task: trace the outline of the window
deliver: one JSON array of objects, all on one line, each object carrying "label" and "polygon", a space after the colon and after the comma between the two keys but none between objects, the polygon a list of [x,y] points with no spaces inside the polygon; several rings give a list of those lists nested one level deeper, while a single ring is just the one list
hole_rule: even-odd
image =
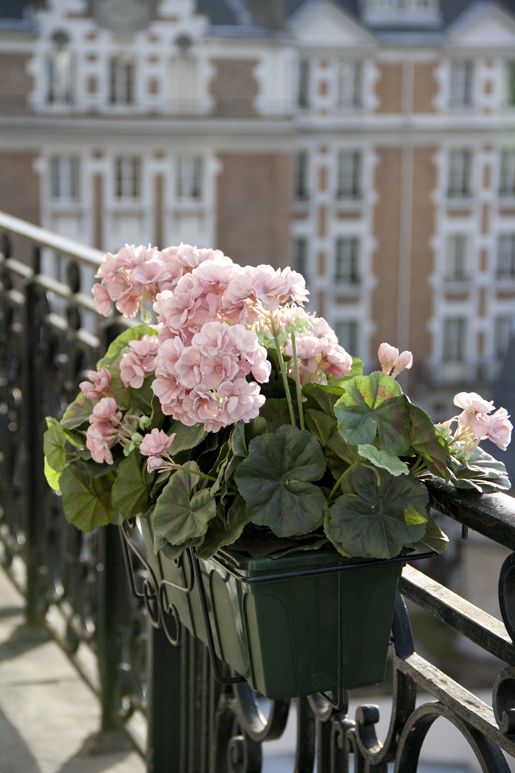
[{"label": "window", "polygon": [[362,101],[362,67],[361,62],[343,61],[338,64],[337,87],[337,108],[357,108],[361,107]]},{"label": "window", "polygon": [[439,0],[405,0],[405,4],[406,12],[410,14],[421,15],[430,15],[432,16],[438,13]]},{"label": "window", "polygon": [[310,105],[310,62],[305,59],[300,61],[298,76],[298,85],[297,102],[299,107],[304,108],[308,108]]},{"label": "window", "polygon": [[336,195],[338,199],[345,200],[353,200],[361,198],[361,178],[362,156],[360,151],[341,151],[338,155],[338,175]]},{"label": "window", "polygon": [[473,88],[473,63],[469,61],[464,61],[460,62],[455,62],[451,64],[450,75],[450,96],[449,103],[451,108],[466,108],[472,106]]},{"label": "window", "polygon": [[359,248],[360,246],[358,237],[353,236],[349,237],[339,237],[336,241],[335,270],[334,280],[336,284],[356,285],[360,283],[359,256]]},{"label": "window", "polygon": [[136,156],[118,156],[115,160],[114,168],[115,176],[114,193],[116,199],[135,200],[141,198],[141,159]]},{"label": "window", "polygon": [[504,196],[515,197],[515,149],[504,149],[501,151],[500,168],[499,195]]},{"label": "window", "polygon": [[454,234],[449,236],[447,241],[446,264],[445,278],[450,281],[462,281],[468,279],[467,252],[467,237],[463,234]]},{"label": "window", "polygon": [[182,55],[173,57],[169,63],[168,76],[168,91],[171,110],[176,113],[189,114],[197,112],[200,106],[200,102],[198,98],[199,87],[198,68],[197,60],[192,56]]},{"label": "window", "polygon": [[348,320],[341,320],[336,322],[334,328],[340,345],[350,354],[355,355],[358,351],[358,342],[359,330],[358,321],[350,319]]},{"label": "window", "polygon": [[203,188],[203,159],[199,156],[193,156],[189,157],[181,157],[176,159],[176,196],[177,200],[194,202],[202,200]]},{"label": "window", "polygon": [[59,31],[53,34],[52,41],[55,49],[47,56],[47,102],[54,104],[67,105],[73,102],[74,61],[73,56],[69,48],[69,39],[67,34],[61,31]]},{"label": "window", "polygon": [[471,193],[472,159],[472,152],[468,149],[455,149],[450,151],[449,156],[448,181],[448,196],[451,198],[460,198],[469,197]]},{"label": "window", "polygon": [[307,284],[309,279],[308,254],[308,241],[306,237],[295,237],[293,244],[293,269],[303,275]]},{"label": "window", "polygon": [[131,58],[124,56],[111,57],[109,68],[109,97],[111,105],[130,105],[134,103],[134,62]]},{"label": "window", "polygon": [[444,320],[443,331],[443,361],[450,363],[461,363],[465,361],[466,338],[466,319],[462,317],[452,317]]},{"label": "window", "polygon": [[62,202],[71,202],[78,201],[79,197],[79,157],[71,155],[51,156],[50,163],[50,193],[52,200]]},{"label": "window", "polygon": [[509,344],[511,335],[512,319],[511,315],[502,315],[496,317],[494,323],[494,355],[496,359],[502,359],[505,357]]},{"label": "window", "polygon": [[307,151],[301,151],[297,153],[295,160],[294,175],[294,196],[297,201],[304,201],[309,198],[308,177],[308,163],[309,159]]},{"label": "window", "polygon": [[508,234],[503,234],[498,237],[497,248],[496,277],[499,279],[515,279],[515,232]]},{"label": "window", "polygon": [[515,106],[515,61],[512,61],[507,64],[507,103],[511,106]]}]

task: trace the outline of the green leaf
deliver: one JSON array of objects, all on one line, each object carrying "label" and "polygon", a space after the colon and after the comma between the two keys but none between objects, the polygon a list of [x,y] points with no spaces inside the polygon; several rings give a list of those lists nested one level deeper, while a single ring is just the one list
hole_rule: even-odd
[{"label": "green leaf", "polygon": [[195,547],[202,542],[202,538],[197,538],[189,541],[179,546],[171,545],[165,538],[158,534],[154,534],[154,551],[156,555],[160,553],[166,557],[167,559],[172,561],[176,559],[189,547]]},{"label": "green leaf", "polygon": [[268,398],[260,410],[260,416],[266,419],[268,431],[273,431],[286,424],[290,424],[290,420],[288,408],[288,404],[286,398],[276,398],[272,397]]},{"label": "green leaf", "polygon": [[421,539],[409,546],[411,548],[417,551],[423,551],[432,550],[440,554],[446,547],[449,541],[448,537],[444,533],[432,517],[428,517],[425,533]]},{"label": "green leaf", "polygon": [[129,390],[123,386],[120,376],[120,361],[130,341],[139,340],[145,336],[152,336],[157,335],[156,331],[147,325],[141,324],[127,329],[116,338],[109,346],[106,353],[97,363],[97,370],[101,368],[107,368],[111,374],[111,387],[113,395],[119,407],[127,408],[129,404]]},{"label": "green leaf", "polygon": [[145,461],[137,448],[119,463],[112,493],[112,506],[125,519],[142,513],[146,513],[149,507],[149,494],[152,478],[145,470]]},{"label": "green leaf", "polygon": [[358,452],[361,457],[366,459],[371,462],[377,467],[387,470],[392,476],[409,475],[409,468],[407,464],[403,462],[396,456],[389,454],[382,450],[378,449],[374,445],[364,444],[358,446]]},{"label": "green leaf", "polygon": [[452,457],[450,465],[451,479],[456,488],[471,489],[484,493],[490,493],[494,491],[510,491],[511,485],[504,463],[496,459],[478,446],[468,456],[466,461]]},{"label": "green leaf", "polygon": [[329,416],[334,416],[334,407],[339,398],[343,395],[344,390],[337,386],[314,384],[309,383],[302,386],[302,394],[308,399],[307,408],[317,408]]},{"label": "green leaf", "polygon": [[153,516],[153,526],[155,533],[162,536],[173,545],[181,545],[192,539],[204,536],[207,530],[209,522],[216,514],[216,502],[209,489],[204,489],[192,495],[193,488],[198,482],[198,477],[193,473],[200,470],[195,462],[190,462],[174,474],[163,490],[157,501]]},{"label": "green leaf", "polygon": [[87,399],[83,393],[80,391],[76,398],[67,408],[60,422],[61,426],[65,429],[71,430],[89,422],[89,416],[91,415],[93,408],[93,404],[91,400]]},{"label": "green leaf", "polygon": [[45,478],[48,484],[53,491],[60,494],[60,483],[61,473],[51,468],[46,457],[44,459],[44,472]]},{"label": "green leaf", "polygon": [[55,471],[59,473],[63,471],[66,465],[67,461],[65,446],[66,446],[66,436],[60,424],[55,418],[47,417],[46,419],[47,429],[44,434],[43,439],[44,454],[49,466]]},{"label": "green leaf", "polygon": [[176,433],[176,436],[168,451],[172,457],[180,452],[192,449],[198,446],[206,437],[207,433],[204,429],[202,424],[198,424],[191,426],[187,426],[178,421],[173,421],[168,434]]},{"label": "green leaf", "polygon": [[320,410],[312,409],[307,409],[304,413],[306,428],[317,437],[320,443],[324,446],[327,444],[333,432],[336,428],[336,421],[333,415],[328,414]]},{"label": "green leaf", "polygon": [[264,434],[250,441],[248,457],[242,461],[234,475],[237,486],[247,505],[247,514],[250,521],[258,525],[267,525],[277,536],[285,537],[303,534],[315,529],[322,523],[325,500],[322,490],[310,482],[319,480],[325,472],[325,459],[320,445],[310,432],[299,430],[290,425],[284,425],[274,432]]},{"label": "green leaf", "polygon": [[411,422],[411,450],[421,456],[429,470],[434,474],[447,480],[449,477],[449,454],[448,445],[444,437],[438,431],[435,427],[429,415],[420,408],[410,403],[409,407]]},{"label": "green leaf", "polygon": [[328,512],[324,524],[326,534],[339,552],[346,556],[377,558],[389,558],[398,555],[404,546],[408,545],[423,537],[426,529],[428,496],[427,489],[412,476],[394,477],[382,469],[373,470],[366,466],[361,465],[349,471],[342,483],[343,495],[338,498]]},{"label": "green leaf", "polygon": [[378,438],[380,448],[390,454],[397,456],[406,454],[410,446],[410,419],[409,404],[396,380],[381,372],[375,372],[367,376],[359,376],[349,382],[344,393],[333,408],[338,421],[338,428],[344,440],[352,445],[371,444]]},{"label": "green leaf", "polygon": [[246,524],[249,522],[245,512],[245,502],[241,497],[237,496],[227,511],[226,518],[223,513],[217,512],[217,516],[210,521],[206,535],[202,544],[197,550],[197,555],[202,559],[210,558],[220,547],[234,543],[240,537]]},{"label": "green leaf", "polygon": [[66,519],[72,524],[83,531],[90,531],[99,526],[107,524],[113,520],[115,514],[112,507],[111,498],[111,493],[115,477],[112,471],[99,475],[96,465],[90,470],[88,464],[75,464],[69,466],[63,471],[60,482],[63,508]]},{"label": "green leaf", "polygon": [[245,425],[243,421],[238,421],[235,425],[231,433],[229,441],[231,450],[235,456],[246,457],[248,453],[248,449],[245,432]]}]

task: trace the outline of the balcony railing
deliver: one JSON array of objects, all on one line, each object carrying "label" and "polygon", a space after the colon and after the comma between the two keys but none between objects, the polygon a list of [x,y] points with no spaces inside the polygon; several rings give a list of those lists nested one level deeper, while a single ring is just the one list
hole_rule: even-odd
[{"label": "balcony railing", "polygon": [[[206,648],[183,630],[178,648],[170,646],[162,630],[148,626],[143,608],[129,595],[117,529],[110,526],[90,534],[80,533],[65,522],[58,498],[47,489],[43,479],[42,425],[46,414],[58,415],[74,395],[85,370],[93,365],[106,341],[118,332],[121,322],[97,320],[82,276],[97,267],[101,254],[0,212],[0,554],[4,568],[25,593],[28,622],[48,626],[80,668],[83,652],[94,652],[99,678],[82,669],[98,692],[102,707],[101,738],[133,730],[136,716],[146,714],[148,723],[147,768],[157,773],[260,772],[268,743],[282,736],[293,702],[281,699],[267,704],[246,683],[222,686],[214,678]],[[515,755],[515,553],[507,555],[497,583],[502,622],[411,565],[404,570],[392,630],[389,727],[381,740],[378,734],[378,709],[371,705],[361,705],[351,714],[346,693],[336,707],[320,694],[296,699],[296,751],[292,769],[300,773],[345,771],[386,773],[390,762],[398,773],[416,772],[427,733],[436,719],[444,718],[459,730],[477,759],[477,768],[488,773],[504,773],[510,769],[505,758]],[[424,610],[440,625],[459,634],[485,655],[493,656],[492,700],[485,702],[417,651],[404,598],[409,600],[410,610]],[[515,552],[515,502],[507,495],[496,494],[480,497],[434,486],[433,503],[443,517],[477,533],[490,545],[496,543]],[[66,281],[57,281],[51,273],[52,257],[58,255],[67,263]],[[417,641],[428,651],[427,639]],[[42,257],[49,269],[42,273]],[[442,556],[437,567],[446,565]]]}]

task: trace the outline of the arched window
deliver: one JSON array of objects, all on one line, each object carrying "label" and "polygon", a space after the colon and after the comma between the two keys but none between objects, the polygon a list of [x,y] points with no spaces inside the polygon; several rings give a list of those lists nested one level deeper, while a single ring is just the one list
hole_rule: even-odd
[{"label": "arched window", "polygon": [[74,58],[69,46],[70,42],[68,35],[64,31],[58,30],[52,36],[52,42],[53,48],[48,55],[47,60],[47,103],[66,105],[72,103],[74,98]]}]

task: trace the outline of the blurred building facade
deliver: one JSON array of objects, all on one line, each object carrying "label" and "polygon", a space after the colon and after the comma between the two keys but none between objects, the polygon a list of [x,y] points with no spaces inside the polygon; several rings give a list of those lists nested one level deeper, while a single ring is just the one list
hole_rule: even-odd
[{"label": "blurred building facade", "polygon": [[292,264],[306,276],[312,295],[312,307],[330,320],[346,348],[371,361],[381,340],[414,351],[413,382],[426,385],[428,407],[448,413],[450,388],[489,389],[506,351],[515,304],[515,0],[499,2],[456,0],[145,0],[0,0],[0,208],[101,249],[116,249],[124,242],[167,244],[183,241],[219,247],[240,263]]}]

